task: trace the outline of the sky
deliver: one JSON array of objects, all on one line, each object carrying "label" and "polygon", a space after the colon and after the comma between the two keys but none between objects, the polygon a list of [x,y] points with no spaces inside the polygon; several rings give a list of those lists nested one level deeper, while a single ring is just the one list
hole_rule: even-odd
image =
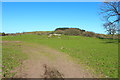
[{"label": "sky", "polygon": [[0,33],[2,30],[2,3],[0,1]]},{"label": "sky", "polygon": [[87,31],[91,31],[97,33],[103,33],[104,35],[105,31],[104,28],[102,26],[103,21],[102,21],[100,16],[99,14],[99,10],[101,3],[102,2],[2,2],[2,32],[9,33],[23,32],[38,31],[52,31],[56,29],[56,28],[65,27],[74,28],[78,28],[83,29]]},{"label": "sky", "polygon": [[3,2],[98,2],[107,1],[111,1],[109,0],[0,0]]}]

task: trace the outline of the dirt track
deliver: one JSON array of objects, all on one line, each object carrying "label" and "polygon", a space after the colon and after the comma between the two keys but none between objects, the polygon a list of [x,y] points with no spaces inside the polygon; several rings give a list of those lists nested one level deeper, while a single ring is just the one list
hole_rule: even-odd
[{"label": "dirt track", "polygon": [[14,77],[17,78],[93,78],[93,76],[86,70],[81,67],[77,64],[73,62],[71,58],[67,55],[63,53],[57,51],[53,49],[49,48],[45,46],[30,44],[32,45],[27,44],[29,45],[22,46],[23,50],[24,53],[28,55],[29,59],[21,63],[21,66],[16,69],[17,73]]}]

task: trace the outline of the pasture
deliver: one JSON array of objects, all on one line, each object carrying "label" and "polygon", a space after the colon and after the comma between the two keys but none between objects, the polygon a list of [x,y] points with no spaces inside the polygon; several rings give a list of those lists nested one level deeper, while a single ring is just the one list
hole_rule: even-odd
[{"label": "pasture", "polygon": [[[3,36],[2,39],[4,41],[13,41],[12,43],[8,42],[2,44],[3,48],[2,47],[3,53],[3,73],[4,78],[6,74],[7,78],[15,73],[10,74],[10,71],[16,67],[20,65],[20,61],[27,59],[27,57],[21,50],[21,45],[28,44],[34,44],[43,45],[57,50],[58,51],[62,52],[65,54],[66,54],[73,58],[71,59],[74,60],[77,64],[81,64],[84,67],[89,70],[94,74],[102,75],[100,76],[102,77],[117,78],[118,76],[118,44],[117,40],[100,39],[96,38],[89,37],[77,36],[68,36],[62,35],[61,38],[56,37],[48,38],[48,36],[46,35],[38,35],[26,34],[22,34],[24,35],[10,36]],[[20,41],[24,43],[24,44],[14,42],[16,41]],[[9,74],[11,75],[8,75]]]}]

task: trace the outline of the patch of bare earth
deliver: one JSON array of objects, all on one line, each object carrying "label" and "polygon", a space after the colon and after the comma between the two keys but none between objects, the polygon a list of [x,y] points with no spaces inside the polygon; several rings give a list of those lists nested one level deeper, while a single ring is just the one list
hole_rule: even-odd
[{"label": "patch of bare earth", "polygon": [[22,41],[0,41],[0,43],[20,43]]},{"label": "patch of bare earth", "polygon": [[29,59],[21,63],[21,66],[16,69],[17,73],[15,74],[14,78],[93,78],[94,76],[89,73],[90,72],[84,69],[79,65],[75,63],[70,59],[68,55],[65,54],[57,51],[53,49],[49,48],[45,46],[37,45],[26,45],[24,46],[23,47],[23,52],[27,54],[29,58]]}]

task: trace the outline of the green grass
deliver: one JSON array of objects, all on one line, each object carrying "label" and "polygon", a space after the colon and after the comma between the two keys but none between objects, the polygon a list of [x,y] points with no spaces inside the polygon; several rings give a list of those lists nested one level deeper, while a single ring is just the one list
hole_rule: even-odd
[{"label": "green grass", "polygon": [[13,77],[16,72],[13,70],[22,63],[21,62],[27,58],[25,54],[22,53],[20,45],[22,44],[18,43],[3,43],[2,48],[2,65],[3,69],[2,67],[3,74],[2,72],[3,76],[3,77],[8,78]]},{"label": "green grass", "polygon": [[[2,76],[2,44],[0,42],[0,80]],[[2,37],[0,35],[0,41],[2,41]]]},{"label": "green grass", "polygon": [[[52,37],[54,38],[47,38],[47,36],[33,35],[22,35],[20,36],[7,36],[3,37],[3,40],[12,41],[22,41],[28,43],[35,43],[45,45],[53,48],[57,50],[65,53],[69,55],[74,59],[78,61],[78,63],[82,64],[86,66],[90,69],[94,69],[95,73],[103,75],[103,77],[107,77],[116,78],[118,77],[118,42],[116,40],[100,39],[88,37],[78,36],[64,36],[63,34],[62,38]],[[8,51],[9,49],[7,50],[3,50],[10,52],[12,55],[12,51]],[[5,53],[7,54],[7,52],[2,52]],[[21,51],[17,51],[15,52],[19,52]]]}]

